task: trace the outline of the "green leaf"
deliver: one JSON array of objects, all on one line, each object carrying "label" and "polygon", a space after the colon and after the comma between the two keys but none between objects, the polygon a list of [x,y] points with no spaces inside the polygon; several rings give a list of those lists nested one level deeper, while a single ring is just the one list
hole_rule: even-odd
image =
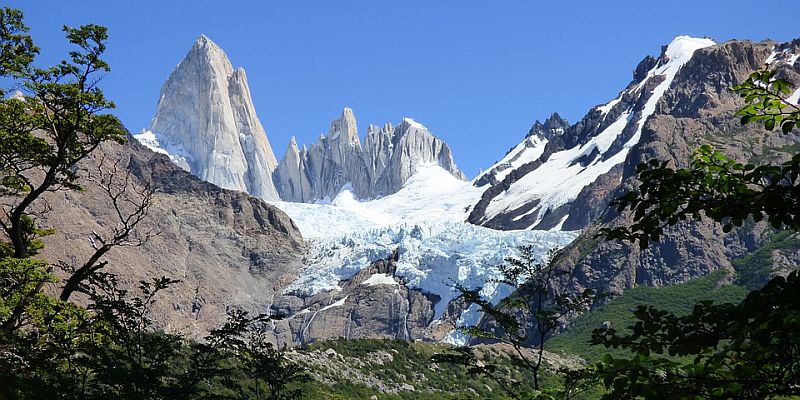
[{"label": "green leaf", "polygon": [[796,122],[792,120],[788,120],[784,121],[781,127],[782,128],[782,132],[785,134],[789,133],[794,127]]}]

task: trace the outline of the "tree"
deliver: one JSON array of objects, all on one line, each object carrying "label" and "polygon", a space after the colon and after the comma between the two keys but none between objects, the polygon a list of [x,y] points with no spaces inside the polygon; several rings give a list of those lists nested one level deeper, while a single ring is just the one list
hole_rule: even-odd
[{"label": "tree", "polygon": [[506,344],[513,350],[512,360],[530,375],[533,393],[526,393],[524,386],[515,385],[500,374],[497,365],[479,361],[470,343],[449,353],[437,355],[436,360],[466,365],[470,373],[485,375],[497,382],[508,394],[517,399],[530,397],[546,399],[556,396],[567,399],[581,393],[585,388],[578,379],[579,371],[562,371],[566,382],[560,390],[543,390],[542,379],[545,341],[550,338],[567,319],[587,310],[596,297],[592,289],[587,289],[578,295],[559,290],[561,280],[569,272],[556,269],[553,261],[558,253],[552,249],[543,261],[537,257],[533,246],[528,245],[517,248],[517,257],[507,257],[503,265],[497,266],[503,277],[493,282],[514,287],[514,293],[497,304],[483,298],[480,288],[468,288],[456,285],[462,299],[469,305],[476,304],[484,316],[480,325],[458,327],[463,332],[475,339]]},{"label": "tree", "polygon": [[[625,334],[612,329],[595,331],[592,340],[594,344],[630,350],[633,354],[630,358],[607,357],[591,367],[596,377],[600,378],[608,390],[605,399],[766,399],[800,395],[800,272],[794,271],[786,277],[776,276],[762,288],[751,293],[739,304],[715,305],[709,302],[697,304],[689,315],[679,316],[651,307],[639,307],[634,314],[637,321]],[[665,228],[686,219],[709,218],[722,224],[726,232],[750,218],[756,221],[767,220],[776,229],[800,230],[800,153],[781,165],[742,165],[706,145],[697,151],[690,168],[673,169],[665,162],[655,160],[638,166],[639,191],[627,193],[617,201],[618,211],[631,210],[634,222],[631,226],[603,230],[602,234],[611,239],[638,240],[642,248],[659,239]],[[784,134],[793,130],[800,119],[800,107],[787,101],[790,85],[772,70],[754,72],[746,81],[732,89],[744,98],[746,104],[738,112],[742,124],[760,122],[769,131],[779,126]]]},{"label": "tree", "polygon": [[44,284],[53,280],[44,262],[28,259],[41,248],[39,237],[51,232],[36,227],[36,201],[47,192],[62,190],[80,190],[76,165],[94,151],[102,143],[109,140],[123,141],[125,133],[118,119],[102,112],[114,107],[97,86],[99,75],[110,70],[108,66],[100,57],[105,50],[106,28],[95,25],[87,25],[76,28],[65,27],[66,38],[78,49],[70,52],[70,58],[55,66],[43,69],[31,65],[39,51],[28,35],[20,11],[2,7],[0,11],[0,70],[12,83],[3,93],[13,89],[19,89],[23,95],[0,100],[0,197],[2,201],[0,224],[7,240],[0,247],[0,255],[6,258],[1,280],[26,283],[21,285],[13,285],[2,301],[9,312],[1,318],[0,329],[7,333],[18,329],[25,323],[21,321],[27,307],[41,291]]},{"label": "tree", "polygon": [[149,210],[155,199],[156,190],[148,183],[136,184],[132,178],[130,171],[121,167],[122,158],[112,162],[110,166],[106,166],[105,157],[101,156],[94,171],[87,172],[88,180],[97,185],[107,197],[117,219],[117,222],[110,235],[103,235],[97,232],[93,231],[90,238],[92,246],[95,251],[83,265],[77,268],[64,263],[60,265],[61,269],[66,271],[69,275],[61,291],[60,300],[68,301],[73,293],[77,291],[89,294],[92,289],[85,287],[87,283],[107,265],[107,261],[101,261],[102,257],[112,249],[119,246],[140,246],[158,232],[146,232],[141,235],[136,235],[135,229],[147,217]]},{"label": "tree", "polygon": [[[39,51],[28,34],[21,11],[0,7],[0,75],[10,86],[0,88],[0,98],[15,89],[22,93],[0,100],[0,264],[0,399],[196,399],[200,398],[233,399],[269,396],[275,399],[295,398],[298,392],[286,387],[304,376],[301,369],[283,358],[283,354],[255,332],[254,326],[271,321],[276,316],[262,315],[251,318],[241,311],[232,313],[229,322],[199,343],[156,330],[150,315],[158,294],[177,282],[166,277],[140,283],[138,294],[119,287],[115,276],[105,271],[104,256],[115,246],[139,246],[155,232],[134,232],[146,217],[157,192],[147,184],[137,184],[120,160],[108,162],[101,156],[96,169],[86,170],[81,163],[95,153],[104,141],[124,142],[126,132],[115,116],[105,113],[115,105],[105,98],[97,84],[110,67],[100,58],[105,50],[106,28],[94,25],[63,29],[67,38],[75,47],[68,59],[48,69],[32,66]],[[42,291],[45,284],[57,282],[47,261],[33,258],[44,246],[40,238],[53,232],[38,226],[37,218],[50,211],[42,196],[60,190],[83,191],[80,178],[97,185],[106,195],[117,220],[110,232],[91,232],[94,254],[79,267],[60,265],[68,274],[58,299]],[[76,291],[89,295],[90,306],[86,309],[68,301]],[[264,384],[267,389],[249,387],[249,378]]]},{"label": "tree", "polygon": [[[629,209],[633,214],[633,223],[630,227],[604,228],[600,234],[608,239],[638,240],[642,248],[646,248],[650,241],[659,239],[665,227],[687,219],[709,218],[722,224],[726,232],[750,218],[758,222],[766,218],[774,228],[800,230],[800,153],[794,155],[792,159],[780,165],[756,165],[739,163],[708,145],[698,148],[690,168],[672,169],[668,161],[652,160],[637,166],[639,185],[638,191],[628,192],[615,202],[619,212]],[[733,89],[745,99],[746,105],[737,112],[743,123],[762,122],[767,130],[780,126],[784,134],[795,128],[800,120],[800,106],[787,102],[790,86],[787,81],[775,77],[775,71],[763,70],[751,74],[747,80]]]},{"label": "tree", "polygon": [[[80,190],[76,165],[106,140],[122,141],[124,132],[116,117],[102,112],[113,107],[97,86],[98,76],[108,71],[108,66],[100,57],[105,49],[106,29],[95,25],[64,29],[67,38],[76,48],[66,60],[55,66],[43,69],[32,65],[39,51],[29,36],[20,11],[4,7],[0,11],[0,75],[9,86],[0,89],[0,171],[0,315],[0,375],[3,398],[15,398],[30,393],[41,393],[42,381],[53,382],[60,380],[58,366],[70,364],[69,352],[62,344],[82,341],[91,317],[83,308],[49,297],[41,291],[45,284],[55,282],[50,266],[44,260],[32,258],[43,246],[40,238],[53,232],[37,226],[37,217],[48,211],[47,204],[39,201],[45,193],[60,190]],[[19,90],[21,94],[5,98],[11,90]]]}]

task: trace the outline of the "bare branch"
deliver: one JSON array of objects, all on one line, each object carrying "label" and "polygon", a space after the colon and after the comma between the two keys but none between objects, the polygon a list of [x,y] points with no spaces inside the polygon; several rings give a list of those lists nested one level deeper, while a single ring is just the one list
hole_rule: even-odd
[{"label": "bare branch", "polygon": [[64,301],[68,300],[75,291],[84,291],[83,286],[90,278],[107,265],[107,261],[100,261],[112,248],[119,246],[141,246],[159,232],[148,231],[140,234],[135,230],[139,224],[147,218],[149,210],[155,199],[156,190],[148,183],[138,183],[133,179],[130,171],[122,166],[122,159],[118,159],[112,162],[108,161],[103,153],[99,158],[96,169],[87,174],[87,180],[93,183],[104,192],[115,214],[117,221],[111,233],[105,236],[93,230],[89,237],[89,241],[95,251],[89,259],[83,265],[75,270],[65,284],[60,297]]}]

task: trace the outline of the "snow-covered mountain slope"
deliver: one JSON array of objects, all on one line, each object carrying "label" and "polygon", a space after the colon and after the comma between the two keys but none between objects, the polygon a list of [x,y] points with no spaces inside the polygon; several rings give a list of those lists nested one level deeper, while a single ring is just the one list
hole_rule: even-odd
[{"label": "snow-covered mountain slope", "polygon": [[278,200],[278,195],[272,180],[272,175],[277,163],[263,128],[257,117],[250,95],[245,72],[242,68],[234,69],[222,49],[205,36],[201,36],[171,74],[163,86],[155,115],[148,129],[133,137],[156,152],[168,154],[175,163],[196,176],[223,188],[243,191],[266,200]]},{"label": "snow-covered mountain slope", "polygon": [[350,232],[406,224],[420,224],[444,222],[464,222],[468,214],[470,206],[480,198],[481,189],[455,177],[437,164],[422,164],[417,166],[417,172],[408,179],[402,189],[391,195],[368,201],[360,201],[355,198],[350,185],[345,186],[332,201],[316,203],[276,202],[274,204],[289,214],[306,238],[329,238]]},{"label": "snow-covered mountain slope", "polygon": [[481,187],[488,185],[494,185],[502,181],[511,173],[519,170],[522,166],[538,160],[544,152],[547,144],[551,139],[563,134],[565,130],[569,127],[569,123],[564,119],[560,117],[557,113],[554,113],[542,123],[537,119],[523,141],[508,152],[502,159],[480,174],[473,181],[474,185]]},{"label": "snow-covered mountain slope", "polygon": [[[676,75],[683,65],[690,60],[696,50],[714,45],[712,40],[679,36],[669,44],[658,59],[646,58],[637,69],[635,79],[618,97],[603,105],[594,108],[584,120],[564,131],[562,135],[549,138],[542,148],[524,144],[532,139],[528,138],[519,147],[525,145],[529,159],[540,152],[540,157],[527,163],[517,163],[514,173],[506,172],[497,175],[500,182],[488,188],[470,216],[470,222],[500,229],[561,229],[569,217],[569,205],[583,189],[624,162],[631,148],[639,142],[645,121],[654,114],[657,104],[671,85]],[[491,183],[486,180],[477,180],[476,184]]]}]

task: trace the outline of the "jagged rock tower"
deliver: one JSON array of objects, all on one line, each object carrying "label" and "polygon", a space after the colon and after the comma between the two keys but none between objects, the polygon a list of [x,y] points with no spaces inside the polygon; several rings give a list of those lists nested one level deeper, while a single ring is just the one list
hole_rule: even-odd
[{"label": "jagged rock tower", "polygon": [[180,166],[200,178],[224,188],[244,191],[266,200],[278,200],[278,195],[272,180],[272,174],[278,164],[264,130],[257,117],[251,98],[244,68],[235,69],[222,49],[205,36],[201,34],[188,53],[171,74],[162,88],[156,112],[148,130],[136,136],[138,140],[155,150],[167,154]]},{"label": "jagged rock tower", "polygon": [[370,124],[363,147],[359,139],[356,120],[351,108],[345,108],[340,117],[332,122],[328,136],[321,137],[317,143],[301,150],[293,138],[275,173],[275,182],[282,200],[304,202],[334,198],[343,188],[348,187],[358,198],[365,199],[381,197],[396,193],[416,171],[418,165],[435,163],[458,179],[467,180],[454,162],[451,150],[445,142],[432,134],[422,125],[407,117],[395,127],[387,123],[382,129]]}]

